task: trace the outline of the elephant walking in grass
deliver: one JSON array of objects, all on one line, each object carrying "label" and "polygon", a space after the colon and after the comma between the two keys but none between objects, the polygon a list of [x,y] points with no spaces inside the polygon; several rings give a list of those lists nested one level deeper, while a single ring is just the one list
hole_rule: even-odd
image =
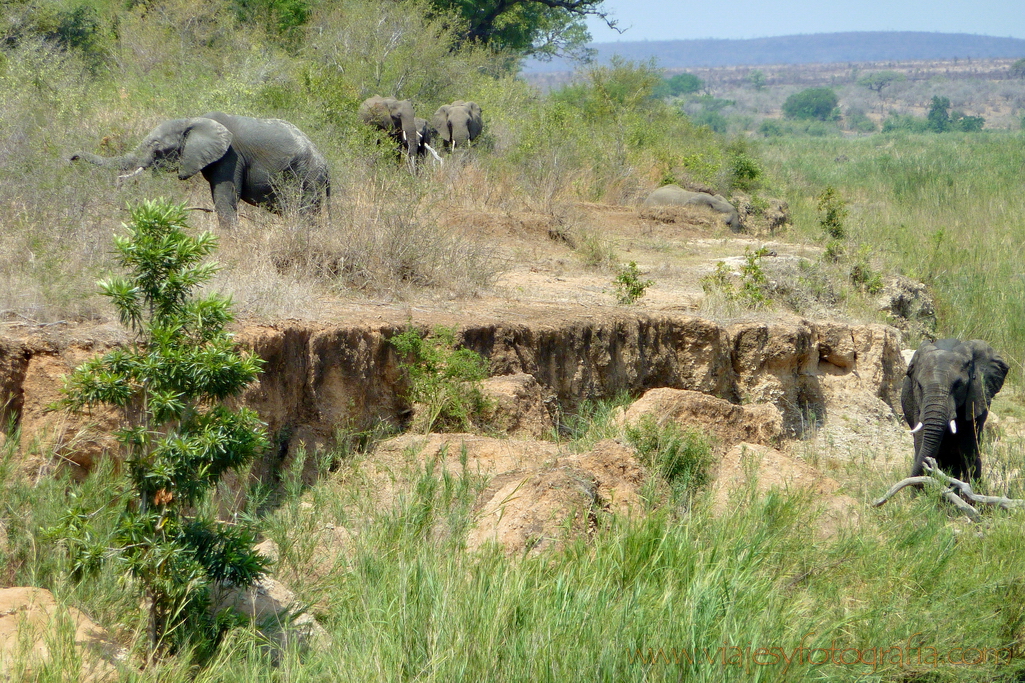
[{"label": "elephant walking in grass", "polygon": [[450,150],[465,147],[480,135],[483,128],[482,111],[479,105],[474,102],[457,101],[447,105],[442,105],[435,113],[432,119],[432,126],[438,131],[438,135]]},{"label": "elephant walking in grass", "polygon": [[261,119],[211,112],[198,117],[170,120],[156,127],[133,152],[119,157],[103,157],[83,152],[71,156],[72,161],[83,160],[122,172],[119,181],[159,164],[177,165],[179,178],[185,180],[200,172],[209,184],[220,227],[229,228],[236,224],[238,200],[279,213],[286,207],[284,192],[293,188],[296,192],[299,212],[307,215],[317,213],[322,207],[321,192],[330,201],[330,183],[328,166],[323,156],[305,134],[289,122],[276,119]]},{"label": "elephant walking in grass", "polygon": [[394,140],[405,150],[410,168],[415,171],[417,160],[428,152],[439,158],[436,152],[431,146],[432,132],[427,120],[415,116],[412,103],[408,100],[398,100],[394,98],[376,95],[362,102],[357,115],[363,123],[381,130]]},{"label": "elephant walking in grass", "polygon": [[975,340],[964,342],[954,339],[945,339],[922,345],[912,357],[902,386],[901,403],[906,422],[914,434],[915,456],[911,476],[921,476],[924,472],[924,460],[929,457],[935,458],[938,465],[944,472],[963,481],[981,476],[982,463],[979,454],[979,439],[988,414],[989,405],[1002,386],[1009,368],[1006,362],[985,341]]}]

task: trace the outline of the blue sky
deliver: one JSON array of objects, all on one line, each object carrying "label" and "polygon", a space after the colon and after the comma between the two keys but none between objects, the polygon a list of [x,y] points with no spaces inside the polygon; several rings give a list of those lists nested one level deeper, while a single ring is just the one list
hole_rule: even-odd
[{"label": "blue sky", "polygon": [[593,19],[587,22],[594,42],[720,38],[742,39],[785,35],[853,31],[918,31],[977,34],[1025,39],[1025,0],[979,0],[972,2],[949,0],[729,0],[724,3],[692,0],[605,0],[605,6],[627,31],[620,35]]}]

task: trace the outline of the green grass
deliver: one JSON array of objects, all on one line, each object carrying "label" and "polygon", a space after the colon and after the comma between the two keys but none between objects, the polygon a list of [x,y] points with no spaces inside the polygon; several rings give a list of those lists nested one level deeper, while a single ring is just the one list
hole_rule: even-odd
[{"label": "green grass", "polygon": [[[229,633],[215,658],[203,670],[190,670],[182,656],[169,658],[147,670],[126,671],[123,680],[251,682],[253,681],[1017,681],[1025,673],[1025,660],[990,661],[970,666],[928,662],[933,650],[905,653],[909,639],[914,647],[933,648],[946,658],[955,649],[1016,647],[1025,638],[1025,543],[1021,540],[1021,516],[990,512],[980,527],[968,525],[933,497],[902,495],[879,510],[863,508],[848,530],[826,541],[816,536],[817,512],[808,497],[780,492],[757,498],[747,486],[733,492],[726,513],[716,517],[708,494],[696,493],[687,512],[662,506],[635,520],[604,516],[591,539],[536,557],[508,557],[495,547],[471,554],[462,548],[481,481],[471,472],[443,474],[428,464],[413,467],[410,488],[384,508],[352,505],[370,494],[358,475],[364,457],[351,458],[311,488],[289,487],[277,507],[260,515],[265,532],[283,548],[279,569],[330,635],[330,642],[309,652],[290,650],[272,660],[258,632],[244,626]],[[101,509],[118,477],[107,467],[79,486],[51,476],[35,487],[17,475],[9,458],[0,472],[3,518],[13,539],[0,564],[11,585],[40,585],[79,607],[137,649],[145,636],[138,628],[138,612],[117,568],[106,567],[95,581],[75,583],[68,578],[62,554],[37,534],[59,514],[73,492],[85,509]],[[871,497],[897,476],[887,469],[865,467],[874,457],[867,451],[859,462],[841,463],[835,473],[856,497]],[[868,663],[812,665],[795,661],[788,668],[780,653],[805,648],[857,648]],[[337,552],[331,571],[310,572],[318,535],[329,523],[350,530],[348,549]],[[590,411],[593,427],[581,425],[567,449],[586,448],[589,431],[612,433],[601,405]],[[66,680],[74,658],[65,652],[39,680]],[[1011,465],[1020,451],[1020,441],[989,452],[987,456]],[[758,648],[766,648],[757,666],[752,658]]]},{"label": "green grass", "polygon": [[928,135],[877,135],[854,139],[782,138],[766,143],[762,151],[793,211],[796,238],[815,240],[820,218],[815,205],[816,197],[827,187],[834,187],[851,209],[846,221],[852,242],[867,245],[889,268],[926,283],[935,296],[940,335],[985,339],[1006,355],[1016,382],[1022,381],[1021,359],[1025,356],[1025,283],[1021,276],[1025,228],[1025,193],[1021,192],[1022,160],[1025,156],[1025,135],[996,131],[987,133]]}]

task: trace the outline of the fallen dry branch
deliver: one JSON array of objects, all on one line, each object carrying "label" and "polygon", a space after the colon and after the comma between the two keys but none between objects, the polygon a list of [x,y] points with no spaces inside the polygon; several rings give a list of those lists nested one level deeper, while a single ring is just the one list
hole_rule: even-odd
[{"label": "fallen dry branch", "polygon": [[981,516],[976,508],[967,501],[980,505],[991,505],[1007,510],[1025,507],[1025,500],[976,494],[968,483],[949,476],[942,472],[933,458],[926,458],[924,465],[930,476],[909,477],[892,486],[883,497],[873,502],[873,507],[880,507],[899,491],[906,487],[926,485],[941,491],[943,498],[954,505],[974,522],[981,522]]}]

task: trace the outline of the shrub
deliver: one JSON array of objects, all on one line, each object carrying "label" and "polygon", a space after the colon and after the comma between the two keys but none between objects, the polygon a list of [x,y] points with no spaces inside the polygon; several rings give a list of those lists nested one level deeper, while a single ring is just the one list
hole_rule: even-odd
[{"label": "shrub", "polygon": [[431,335],[426,337],[412,327],[389,340],[399,355],[399,367],[407,383],[406,397],[411,403],[423,405],[422,417],[418,416],[416,428],[428,433],[436,429],[443,431],[466,431],[474,429],[491,404],[480,388],[480,381],[488,376],[489,362],[471,349],[457,348],[453,329],[438,326]]},{"label": "shrub", "polygon": [[635,303],[638,299],[642,297],[649,286],[653,284],[653,280],[641,280],[639,271],[636,262],[631,261],[629,264],[621,268],[614,281],[617,291],[617,297],[618,303],[627,305]]},{"label": "shrub", "polygon": [[782,109],[785,116],[790,119],[827,121],[838,119],[838,98],[835,92],[830,88],[819,87],[807,89],[789,96],[784,103]]},{"label": "shrub", "polygon": [[149,612],[150,647],[175,651],[189,642],[203,652],[213,645],[220,629],[211,612],[211,591],[218,583],[246,587],[262,575],[268,561],[253,551],[255,533],[246,522],[228,526],[201,512],[200,505],[227,471],[244,466],[268,445],[261,423],[253,410],[228,408],[223,402],[238,395],[259,373],[260,359],[240,352],[225,327],[231,320],[230,301],[216,297],[193,298],[192,292],[214,274],[217,264],[199,264],[217,246],[210,232],[188,238],[184,207],[161,200],[133,208],[127,236],[114,238],[120,265],[129,270],[129,277],[116,277],[100,283],[103,294],[112,300],[121,322],[140,335],[137,343],[86,362],[67,377],[60,405],[78,412],[103,404],[120,410],[123,427],[114,435],[124,450],[132,496],[122,512],[110,549],[92,538],[89,521],[72,509],[52,535],[63,536],[76,554],[76,569],[91,569],[107,554],[119,558],[138,582]]}]

